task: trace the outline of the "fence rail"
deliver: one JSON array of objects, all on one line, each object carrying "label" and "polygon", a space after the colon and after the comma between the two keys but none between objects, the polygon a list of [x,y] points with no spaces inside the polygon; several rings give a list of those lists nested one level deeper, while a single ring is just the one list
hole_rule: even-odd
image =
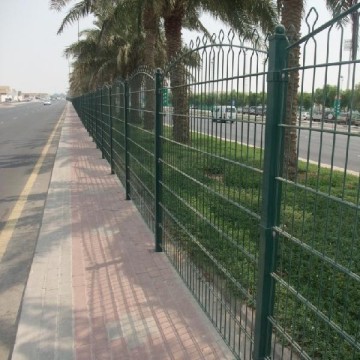
[{"label": "fence rail", "polygon": [[[357,112],[360,108],[360,78],[358,84],[357,61],[348,61],[338,52],[325,54],[326,61],[322,62],[318,45],[324,32],[328,41],[337,30],[333,24],[340,17],[307,35],[295,45],[290,43],[283,28],[279,26],[269,41],[269,50],[265,51],[235,43],[234,34],[230,33],[225,45],[223,33],[218,43],[201,40],[186,53],[163,70],[140,68],[126,80],[119,80],[98,90],[72,100],[84,125],[126,189],[126,197],[134,202],[154,234],[156,251],[164,251],[190,290],[237,358],[246,359],[360,359],[360,249],[359,244],[360,222],[360,193],[359,170],[360,136]],[[340,86],[347,66],[351,66],[352,87],[345,92]],[[330,91],[335,90],[334,103],[329,105]],[[335,104],[342,94],[342,104]],[[351,97],[345,105],[345,96]],[[341,118],[346,109],[346,119]],[[315,117],[320,112],[321,120]]]}]

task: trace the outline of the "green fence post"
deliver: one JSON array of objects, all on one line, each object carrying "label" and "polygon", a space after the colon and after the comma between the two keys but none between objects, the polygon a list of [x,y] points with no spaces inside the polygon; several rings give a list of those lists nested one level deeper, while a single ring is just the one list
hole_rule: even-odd
[{"label": "green fence post", "polygon": [[111,174],[114,174],[113,154],[113,129],[112,110],[112,86],[110,86],[109,89],[109,97],[108,101],[109,105],[109,128],[110,154],[110,158]]},{"label": "green fence post", "polygon": [[95,108],[96,102],[95,104],[96,99],[94,95],[94,93],[92,93],[90,97],[91,106],[92,128],[92,136],[93,140],[95,143],[96,145],[96,129],[95,112]]},{"label": "green fence post", "polygon": [[76,102],[76,109],[79,117],[83,124],[84,124],[83,112],[82,110],[81,101],[81,97],[77,97]]},{"label": "green fence post", "polygon": [[157,69],[155,76],[155,144],[155,252],[162,252],[162,209],[161,205],[162,201],[162,169],[163,171],[162,162],[162,138],[161,140],[162,132],[162,118],[161,114],[162,110],[162,83],[163,75],[160,69]]},{"label": "green fence post", "polygon": [[85,96],[85,103],[87,120],[88,128],[89,135],[92,136],[91,129],[91,121],[90,104],[90,95],[88,92]]},{"label": "green fence post", "polygon": [[96,113],[97,127],[97,133],[96,140],[97,148],[99,148],[100,150],[101,144],[101,96],[99,93],[100,90],[98,88],[96,97],[97,101]]},{"label": "green fence post", "polygon": [[87,129],[89,136],[90,134],[90,126],[89,109],[89,95],[87,94],[85,95],[84,96],[84,100],[83,100],[85,116],[86,118]]},{"label": "green fence post", "polygon": [[96,133],[97,129],[96,114],[96,99],[95,92],[93,92],[92,95],[92,107],[93,129],[93,140],[95,143],[96,145]]},{"label": "green fence post", "polygon": [[82,102],[83,106],[84,116],[85,119],[87,132],[89,133],[89,123],[88,112],[87,99],[87,95],[84,95],[83,98]]},{"label": "green fence post", "polygon": [[97,119],[96,121],[97,115],[96,117],[97,109],[97,101],[96,94],[97,93],[93,92],[92,97],[93,103],[92,107],[93,119],[93,139],[96,146],[97,138]]},{"label": "green fence post", "polygon": [[271,275],[275,268],[276,255],[277,249],[277,236],[273,229],[274,225],[278,225],[280,204],[280,195],[281,189],[280,184],[275,178],[281,174],[282,163],[281,144],[282,142],[279,124],[281,123],[283,112],[284,95],[286,76],[282,71],[285,67],[286,63],[286,47],[288,43],[283,26],[280,25],[275,28],[275,35],[271,36],[269,46],[269,68],[267,78],[267,110],[265,140],[264,165],[262,193],[262,214],[260,222],[260,238],[259,261],[258,265],[259,271],[257,287],[255,331],[254,346],[254,360],[261,360],[269,358],[271,349],[272,326],[269,317],[273,312],[275,289],[275,282]]},{"label": "green fence post", "polygon": [[87,127],[85,114],[84,101],[84,96],[82,95],[79,100],[81,111],[82,116],[84,124],[85,124],[85,127]]},{"label": "green fence post", "polygon": [[93,138],[96,146],[97,148],[97,130],[98,132],[97,123],[97,100],[96,93],[95,90],[92,96],[93,98],[93,123],[94,129]]},{"label": "green fence post", "polygon": [[102,159],[106,158],[105,157],[104,152],[104,121],[103,110],[104,112],[103,105],[103,96],[104,98],[103,92],[103,88],[101,88],[100,91],[100,116],[101,134],[101,147]]},{"label": "green fence post", "polygon": [[89,114],[89,94],[86,94],[84,97],[85,114],[86,114],[87,130],[90,136],[91,134],[91,124]]},{"label": "green fence post", "polygon": [[125,182],[126,200],[130,200],[130,171],[129,166],[130,166],[129,162],[128,135],[128,129],[129,107],[129,88],[128,81],[125,81],[125,88],[124,115],[125,122],[124,129],[124,137],[125,145],[124,143],[125,153]]},{"label": "green fence post", "polygon": [[88,120],[89,134],[92,138],[92,126],[91,109],[91,95],[89,92],[86,96],[86,104]]}]

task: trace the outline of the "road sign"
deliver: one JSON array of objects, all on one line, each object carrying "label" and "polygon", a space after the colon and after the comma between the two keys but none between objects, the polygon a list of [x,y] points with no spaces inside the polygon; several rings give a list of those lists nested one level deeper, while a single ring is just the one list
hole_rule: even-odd
[{"label": "road sign", "polygon": [[352,40],[350,39],[348,40],[344,40],[344,50],[349,51],[351,50],[352,46]]},{"label": "road sign", "polygon": [[167,88],[163,88],[162,90],[163,102],[163,106],[168,106],[168,90]]},{"label": "road sign", "polygon": [[341,102],[340,98],[335,98],[334,103],[334,112],[335,116],[338,116],[340,112],[340,108]]}]

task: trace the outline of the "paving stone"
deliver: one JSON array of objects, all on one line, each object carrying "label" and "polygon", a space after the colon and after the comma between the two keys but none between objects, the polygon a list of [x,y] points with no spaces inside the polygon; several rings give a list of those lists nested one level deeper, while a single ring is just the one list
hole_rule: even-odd
[{"label": "paving stone", "polygon": [[110,168],[82,125],[71,104],[68,105],[51,181],[41,230],[24,298],[17,337],[12,360],[40,360],[51,359],[62,360],[171,359],[233,359],[233,356],[172,267],[165,254],[155,253],[153,236],[132,202],[125,200],[125,192],[117,177],[110,174]]}]

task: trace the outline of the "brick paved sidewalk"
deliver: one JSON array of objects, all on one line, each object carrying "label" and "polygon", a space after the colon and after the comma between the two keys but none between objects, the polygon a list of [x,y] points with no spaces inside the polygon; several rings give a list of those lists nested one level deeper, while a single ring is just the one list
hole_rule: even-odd
[{"label": "brick paved sidewalk", "polygon": [[110,168],[89,137],[72,107],[68,105],[48,196],[43,223],[24,299],[17,337],[12,360],[53,359],[101,360],[110,359],[233,359],[233,356],[180,279],[163,253],[155,253],[153,235],[147,228],[131,201],[126,201],[123,188],[116,177],[110,174]]}]

